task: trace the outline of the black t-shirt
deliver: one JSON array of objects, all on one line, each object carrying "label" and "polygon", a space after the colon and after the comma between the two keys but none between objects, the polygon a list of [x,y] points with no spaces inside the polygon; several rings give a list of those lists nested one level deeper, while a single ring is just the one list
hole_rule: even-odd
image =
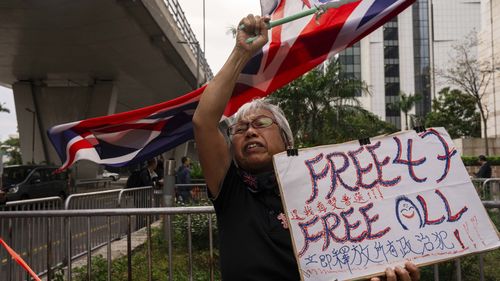
[{"label": "black t-shirt", "polygon": [[241,280],[256,280],[260,281],[269,280],[300,280],[297,264],[292,248],[289,230],[284,228],[278,217],[283,208],[277,190],[273,192],[253,192],[248,189],[238,173],[238,170],[232,162],[217,198],[213,201],[217,217],[220,243],[220,256],[222,280],[226,281]]},{"label": "black t-shirt", "polygon": [[137,187],[154,186],[155,184],[156,178],[152,178],[148,169],[149,168],[144,168],[146,169],[141,170],[140,175],[140,185]]},{"label": "black t-shirt", "polygon": [[491,178],[492,172],[492,170],[490,164],[487,162],[485,162],[480,168],[478,172],[476,173],[476,177],[481,178]]}]

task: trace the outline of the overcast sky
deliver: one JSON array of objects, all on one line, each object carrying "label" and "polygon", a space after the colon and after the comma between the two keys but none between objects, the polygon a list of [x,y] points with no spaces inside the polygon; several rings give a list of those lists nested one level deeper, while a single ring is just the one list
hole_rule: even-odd
[{"label": "overcast sky", "polygon": [[[250,13],[255,14],[260,14],[260,0],[242,0],[238,1],[230,0],[206,0],[205,6],[206,10],[205,31],[206,47],[205,54],[214,74],[221,68],[234,45],[234,40],[230,34],[226,33],[231,26],[236,26],[240,19]],[[178,0],[184,11],[188,20],[202,47],[203,47],[203,0]]]},{"label": "overcast sky", "polygon": [[8,138],[8,135],[13,134],[17,132],[17,122],[15,114],[14,102],[12,92],[10,89],[6,88],[0,86],[0,104],[9,109],[11,113],[0,112],[0,142]]},{"label": "overcast sky", "polygon": [[[234,41],[231,35],[227,33],[228,29],[232,26],[236,26],[240,19],[250,13],[256,14],[260,14],[260,0],[245,0],[241,1],[227,0],[205,0],[206,15],[205,26],[205,43],[206,49],[205,51],[208,62],[214,74],[222,67],[234,44]],[[11,90],[0,86],[0,104],[4,104],[12,113],[0,113],[0,140],[6,140],[9,135],[17,132],[17,124],[13,96]],[[185,13],[188,20],[203,49],[203,0],[178,0]]]}]

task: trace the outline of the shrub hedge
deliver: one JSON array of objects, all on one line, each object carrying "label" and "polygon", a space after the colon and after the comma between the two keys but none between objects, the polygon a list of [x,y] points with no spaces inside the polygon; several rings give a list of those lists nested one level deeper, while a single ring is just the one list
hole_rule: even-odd
[{"label": "shrub hedge", "polygon": [[[477,156],[461,156],[463,163],[464,161],[465,166],[478,166],[479,164],[478,160],[479,161]],[[488,162],[493,166],[500,166],[500,156],[490,156],[486,157]]]}]

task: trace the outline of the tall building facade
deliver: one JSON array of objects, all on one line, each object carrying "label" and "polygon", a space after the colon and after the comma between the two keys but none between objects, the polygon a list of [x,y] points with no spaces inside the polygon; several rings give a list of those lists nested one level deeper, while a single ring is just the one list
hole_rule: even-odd
[{"label": "tall building facade", "polygon": [[[449,68],[453,59],[453,45],[458,44],[474,31],[479,32],[480,16],[480,0],[417,0],[412,6],[352,47],[345,50],[338,55],[346,71],[356,67],[360,68],[361,79],[369,85],[370,95],[366,95],[360,98],[364,107],[385,120],[400,128],[404,128],[405,124],[400,112],[389,105],[399,102],[399,92],[409,95],[419,94],[422,98],[417,103],[412,113],[422,117],[431,111],[431,101],[441,89],[449,85],[437,75],[435,70],[445,70]],[[357,53],[359,48],[359,59],[360,65],[356,66],[354,58],[346,59],[349,54]]]},{"label": "tall building facade", "polygon": [[481,26],[479,39],[479,60],[490,63],[492,71],[491,74],[490,81],[485,93],[484,103],[489,112],[487,123],[487,133],[489,138],[500,137],[500,1],[496,0],[481,0]]}]

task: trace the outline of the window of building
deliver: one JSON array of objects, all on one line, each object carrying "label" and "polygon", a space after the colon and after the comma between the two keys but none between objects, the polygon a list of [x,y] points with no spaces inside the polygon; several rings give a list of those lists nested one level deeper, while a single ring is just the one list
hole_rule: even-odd
[{"label": "window of building", "polygon": [[384,66],[385,70],[385,76],[388,77],[398,77],[399,75],[399,65],[395,64],[388,64]]},{"label": "window of building", "polygon": [[397,40],[398,38],[398,30],[397,28],[389,27],[384,27],[383,36],[384,36],[384,40]]},{"label": "window of building", "polygon": [[[361,80],[361,63],[360,46],[359,42],[339,53],[339,57],[338,58],[341,65],[343,71],[346,76],[354,78]],[[359,90],[354,94],[357,96],[361,96],[361,92]]]},{"label": "window of building", "polygon": [[384,58],[387,59],[398,59],[399,57],[399,53],[398,46],[385,46],[384,49]]},{"label": "window of building", "polygon": [[387,82],[389,83],[385,83],[385,92],[386,96],[398,96],[400,91],[400,84],[395,82]]}]

